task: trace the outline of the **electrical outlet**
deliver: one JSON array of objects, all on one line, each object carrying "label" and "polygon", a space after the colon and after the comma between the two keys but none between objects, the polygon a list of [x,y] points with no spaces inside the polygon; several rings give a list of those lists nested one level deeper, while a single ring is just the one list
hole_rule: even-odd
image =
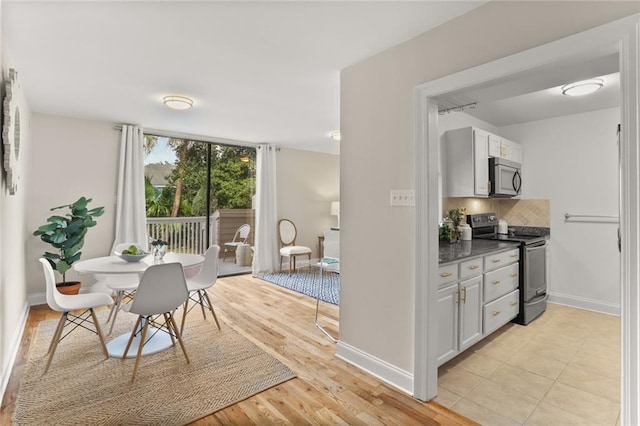
[{"label": "electrical outlet", "polygon": [[415,195],[414,190],[390,190],[390,206],[415,206]]}]

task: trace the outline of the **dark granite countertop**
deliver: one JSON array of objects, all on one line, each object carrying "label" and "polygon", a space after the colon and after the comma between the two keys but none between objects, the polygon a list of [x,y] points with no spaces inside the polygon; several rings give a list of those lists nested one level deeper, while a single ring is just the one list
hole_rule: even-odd
[{"label": "dark granite countertop", "polygon": [[474,239],[470,241],[460,241],[456,243],[440,242],[439,247],[439,263],[440,265],[459,260],[488,254],[494,252],[504,251],[510,249],[517,248],[520,243],[512,242],[505,242],[490,240]]}]

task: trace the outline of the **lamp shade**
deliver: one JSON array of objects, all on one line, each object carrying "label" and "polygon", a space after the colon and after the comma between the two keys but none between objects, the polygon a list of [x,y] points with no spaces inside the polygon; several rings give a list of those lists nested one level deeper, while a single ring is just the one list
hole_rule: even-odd
[{"label": "lamp shade", "polygon": [[189,98],[182,96],[174,95],[170,95],[172,96],[167,96],[163,97],[163,103],[168,107],[172,109],[179,110],[184,110],[189,109],[193,107],[193,101]]},{"label": "lamp shade", "polygon": [[335,202],[331,202],[331,215],[339,216],[340,214],[340,202],[338,201],[333,201]]}]

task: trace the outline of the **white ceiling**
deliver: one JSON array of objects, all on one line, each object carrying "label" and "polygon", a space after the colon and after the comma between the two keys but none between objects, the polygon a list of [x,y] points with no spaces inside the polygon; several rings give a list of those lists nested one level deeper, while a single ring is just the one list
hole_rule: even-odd
[{"label": "white ceiling", "polygon": [[[6,1],[2,1],[2,30],[10,48],[8,53],[18,72],[30,106],[34,112],[120,123],[134,123],[149,128],[251,142],[265,142],[311,150],[337,153],[340,145],[329,138],[329,133],[339,128],[340,70],[397,44],[481,5],[482,1],[336,2],[289,1],[285,2],[182,2],[178,1],[104,2]],[[171,94],[184,95],[194,99],[194,108],[187,111],[171,111],[161,104],[162,96]]]},{"label": "white ceiling", "polygon": [[[486,82],[480,85],[437,96],[439,110],[450,109],[461,105],[478,104],[471,108],[464,108],[465,113],[499,127],[579,113],[620,106],[620,94],[618,46],[614,44],[595,49],[588,48],[584,51],[550,64],[542,64],[534,69],[508,76],[499,80]],[[575,97],[562,95],[561,88],[564,84],[597,77],[602,78],[605,86],[593,94]]]}]

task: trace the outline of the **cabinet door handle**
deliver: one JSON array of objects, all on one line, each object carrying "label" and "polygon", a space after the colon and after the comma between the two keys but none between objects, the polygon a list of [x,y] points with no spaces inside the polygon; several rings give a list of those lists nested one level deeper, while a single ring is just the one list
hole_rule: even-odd
[{"label": "cabinet door handle", "polygon": [[493,259],[492,262],[494,263],[498,263],[502,260],[500,259]]},{"label": "cabinet door handle", "polygon": [[519,256],[518,254],[513,254],[509,257],[515,258]]},{"label": "cabinet door handle", "polygon": [[443,272],[445,273],[441,273],[441,277],[445,278],[448,277],[452,276],[453,274],[450,272]]},{"label": "cabinet door handle", "polygon": [[519,302],[513,301],[511,302],[511,306],[516,306],[518,303]]},{"label": "cabinet door handle", "polygon": [[473,266],[469,266],[468,269],[473,270],[478,269],[479,267],[479,265],[471,265]]},{"label": "cabinet door handle", "polygon": [[514,278],[512,277],[516,277],[519,275],[516,273],[514,273],[509,276],[511,277]]},{"label": "cabinet door handle", "polygon": [[492,282],[493,285],[497,285],[501,283],[501,282],[500,280],[496,280]]},{"label": "cabinet door handle", "polygon": [[467,294],[466,287],[463,287],[462,291],[463,293],[462,299],[462,303],[465,303],[466,305],[466,298]]},{"label": "cabinet door handle", "polygon": [[492,317],[493,315],[494,317],[499,315],[500,313],[500,311],[493,311],[492,313]]}]

